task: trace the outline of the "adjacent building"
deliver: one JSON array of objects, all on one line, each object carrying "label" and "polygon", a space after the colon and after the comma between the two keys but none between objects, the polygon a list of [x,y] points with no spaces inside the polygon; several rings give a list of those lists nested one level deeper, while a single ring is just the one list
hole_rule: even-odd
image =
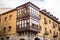
[{"label": "adjacent building", "polygon": [[57,20],[59,19],[50,14],[50,12],[48,12],[44,9],[45,10],[40,10],[40,8],[33,4],[34,3],[29,2],[27,3],[26,3],[17,7],[14,9],[8,11],[1,14],[0,15],[0,40],[60,40],[60,22]]}]

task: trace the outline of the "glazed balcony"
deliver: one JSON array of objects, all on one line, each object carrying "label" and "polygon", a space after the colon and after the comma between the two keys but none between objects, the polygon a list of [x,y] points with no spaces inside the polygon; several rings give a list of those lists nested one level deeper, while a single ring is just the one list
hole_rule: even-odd
[{"label": "glazed balcony", "polygon": [[[33,4],[29,2],[29,3],[23,5],[19,7],[17,7],[17,25],[20,25],[18,26],[17,27],[17,32],[23,32],[28,31],[37,33],[40,32],[40,28],[39,27],[38,28],[40,19],[39,15],[40,13],[39,14],[40,9],[37,7],[33,5],[35,4]],[[28,23],[30,24],[27,24]],[[34,25],[33,26],[33,24],[34,24]]]},{"label": "glazed balcony", "polygon": [[18,34],[20,32],[27,32],[25,31],[29,32],[33,32],[38,33],[40,32],[40,28],[38,26],[34,26],[26,25],[28,26],[21,27],[17,27],[17,30]]}]

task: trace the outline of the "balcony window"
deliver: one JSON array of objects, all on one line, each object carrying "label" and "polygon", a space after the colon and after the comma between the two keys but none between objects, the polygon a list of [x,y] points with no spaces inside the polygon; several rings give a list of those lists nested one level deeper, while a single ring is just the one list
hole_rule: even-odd
[{"label": "balcony window", "polygon": [[21,22],[21,26],[19,27],[23,28],[24,26],[24,21],[23,20],[19,21]]},{"label": "balcony window", "polygon": [[30,15],[32,15],[36,17],[39,17],[39,11],[38,11],[35,9],[31,7],[30,8]]},{"label": "balcony window", "polygon": [[27,21],[27,27],[31,26],[30,25]]},{"label": "balcony window", "polygon": [[39,20],[37,21],[33,18],[31,16],[30,23],[30,24],[33,23],[37,25],[39,25]]},{"label": "balcony window", "polygon": [[21,23],[23,29],[24,26],[25,28],[25,22],[26,21],[22,20],[22,25]]},{"label": "balcony window", "polygon": [[17,22],[17,26],[18,25],[21,23]]},{"label": "balcony window", "polygon": [[18,10],[18,15],[20,15],[20,10]]},{"label": "balcony window", "polygon": [[22,26],[21,22],[22,23],[20,20],[19,24],[19,28],[23,27]]},{"label": "balcony window", "polygon": [[34,27],[34,24],[31,25]]},{"label": "balcony window", "polygon": [[18,9],[18,15],[22,14],[27,13],[27,12],[26,8],[20,8],[22,9]]},{"label": "balcony window", "polygon": [[25,28],[27,26],[26,23],[26,19],[25,22]]},{"label": "balcony window", "polygon": [[20,28],[18,24],[17,27],[18,28]]},{"label": "balcony window", "polygon": [[26,8],[22,8],[21,10],[20,8],[20,15],[22,13],[26,13]]}]

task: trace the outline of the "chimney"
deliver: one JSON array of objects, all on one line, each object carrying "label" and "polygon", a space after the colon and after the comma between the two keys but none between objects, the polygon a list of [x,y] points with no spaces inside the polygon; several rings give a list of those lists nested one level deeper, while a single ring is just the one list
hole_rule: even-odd
[{"label": "chimney", "polygon": [[41,10],[44,12],[46,12],[46,9]]},{"label": "chimney", "polygon": [[50,15],[50,12],[48,12],[46,13]]},{"label": "chimney", "polygon": [[54,15],[50,14],[51,17],[54,17],[52,16]]}]

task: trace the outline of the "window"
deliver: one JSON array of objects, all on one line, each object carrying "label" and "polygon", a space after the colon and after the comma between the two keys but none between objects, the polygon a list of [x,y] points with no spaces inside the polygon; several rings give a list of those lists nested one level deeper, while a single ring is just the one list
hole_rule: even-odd
[{"label": "window", "polygon": [[21,28],[22,26],[22,21],[20,21],[18,27]]},{"label": "window", "polygon": [[57,34],[58,36],[58,31]]},{"label": "window", "polygon": [[9,37],[6,37],[7,40],[9,40]]},{"label": "window", "polygon": [[35,24],[32,23],[33,28]]},{"label": "window", "polygon": [[55,31],[53,31],[53,35],[55,35]]},{"label": "window", "polygon": [[24,8],[23,8],[19,11],[21,11],[20,15],[22,13],[26,13],[26,9]]},{"label": "window", "polygon": [[10,21],[12,19],[12,15],[10,15],[9,17]]},{"label": "window", "polygon": [[22,29],[24,26],[24,21],[22,19]]},{"label": "window", "polygon": [[25,22],[25,28],[27,26],[26,23],[26,19]]},{"label": "window", "polygon": [[40,30],[42,30],[41,26],[40,25]]},{"label": "window", "polygon": [[18,12],[18,15],[20,15],[20,10],[16,11]]},{"label": "window", "polygon": [[53,23],[53,28],[55,28],[54,21]]},{"label": "window", "polygon": [[9,31],[11,31],[11,26],[9,26]]},{"label": "window", "polygon": [[4,38],[1,38],[1,40],[4,40]]},{"label": "window", "polygon": [[51,24],[51,21],[49,19],[49,24]]},{"label": "window", "polygon": [[50,32],[51,34],[51,29]]},{"label": "window", "polygon": [[40,21],[41,19],[41,15],[39,15],[40,17]]},{"label": "window", "polygon": [[44,24],[47,24],[47,21],[45,17],[44,20]]},{"label": "window", "polygon": [[44,29],[47,31],[47,28]]},{"label": "window", "polygon": [[1,22],[1,17],[0,19],[0,24]]},{"label": "window", "polygon": [[18,24],[17,27],[18,28],[20,28]]},{"label": "window", "polygon": [[6,27],[3,28],[3,33],[7,32],[6,31]]},{"label": "window", "polygon": [[60,32],[60,26],[58,24],[58,29]]},{"label": "window", "polygon": [[45,32],[44,35],[49,35],[48,30],[47,32],[47,28],[45,28]]},{"label": "window", "polygon": [[55,24],[55,27],[57,27],[57,24]]},{"label": "window", "polygon": [[5,21],[7,21],[7,17],[5,17]]}]

